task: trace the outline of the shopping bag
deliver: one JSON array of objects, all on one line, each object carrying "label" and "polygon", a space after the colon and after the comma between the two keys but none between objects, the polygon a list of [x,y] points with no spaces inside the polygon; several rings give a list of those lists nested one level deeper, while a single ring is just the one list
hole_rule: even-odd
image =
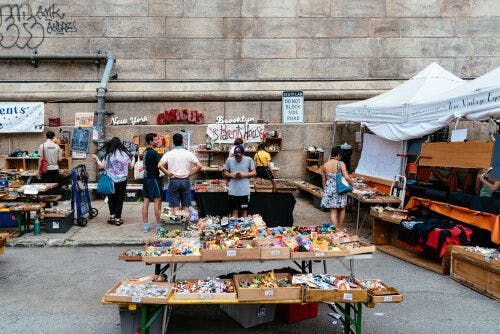
[{"label": "shopping bag", "polygon": [[144,164],[143,160],[140,160],[136,162],[134,166],[134,177],[136,180],[139,179],[143,179],[144,177],[144,170],[145,172]]},{"label": "shopping bag", "polygon": [[110,177],[110,176],[105,173],[104,173],[100,175],[97,185],[97,192],[105,195],[114,194],[115,190],[114,183]]},{"label": "shopping bag", "polygon": [[39,173],[40,176],[44,175],[47,171],[48,165],[47,159],[44,158],[46,157],[42,157],[40,164]]},{"label": "shopping bag", "polygon": [[339,167],[340,163],[339,161],[337,164],[336,184],[336,190],[338,194],[342,194],[345,193],[350,192],[354,189],[352,187],[343,176],[342,172]]}]

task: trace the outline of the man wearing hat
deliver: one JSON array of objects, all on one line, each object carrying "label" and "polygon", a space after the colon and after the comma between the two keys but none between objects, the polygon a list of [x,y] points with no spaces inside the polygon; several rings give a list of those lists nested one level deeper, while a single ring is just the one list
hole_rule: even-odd
[{"label": "man wearing hat", "polygon": [[240,217],[246,217],[250,193],[250,189],[249,178],[256,176],[255,165],[253,159],[244,155],[244,146],[239,145],[234,148],[234,156],[227,159],[224,166],[224,176],[229,179],[228,201],[233,217],[237,218],[240,212]]}]

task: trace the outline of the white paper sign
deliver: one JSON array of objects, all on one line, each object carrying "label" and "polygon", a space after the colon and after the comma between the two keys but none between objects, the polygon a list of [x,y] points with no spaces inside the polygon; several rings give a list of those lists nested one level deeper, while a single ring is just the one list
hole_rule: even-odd
[{"label": "white paper sign", "polygon": [[141,297],[139,296],[133,296],[132,298],[132,302],[135,303],[140,303],[141,301]]},{"label": "white paper sign", "polygon": [[59,229],[60,224],[58,223],[60,222],[54,221],[52,223],[52,228],[55,229]]},{"label": "white paper sign", "polygon": [[211,139],[215,143],[233,143],[235,139],[242,138],[244,142],[261,142],[263,139],[264,128],[264,124],[227,124],[221,123],[219,124],[209,124],[207,127],[207,134]]},{"label": "white paper sign", "polygon": [[304,95],[303,91],[284,91],[282,95],[282,119],[283,123],[303,123],[304,109]]},{"label": "white paper sign", "polygon": [[40,102],[2,102],[0,105],[0,133],[12,133],[35,132],[43,132],[44,126],[44,103]]},{"label": "white paper sign", "polygon": [[392,296],[388,295],[390,296],[384,296],[384,302],[392,302],[393,298],[392,300]]},{"label": "white paper sign", "polygon": [[464,142],[467,138],[467,129],[455,129],[453,130],[452,131],[451,138],[451,142]]},{"label": "white paper sign", "polygon": [[345,300],[352,301],[353,299],[353,295],[350,293],[344,293],[343,295],[343,299]]},{"label": "white paper sign", "polygon": [[232,257],[236,256],[237,253],[236,250],[227,250],[226,254],[228,257]]},{"label": "white paper sign", "polygon": [[273,290],[265,290],[264,293],[265,296],[273,296]]},{"label": "white paper sign", "polygon": [[31,185],[24,185],[23,188],[23,193],[26,195],[36,195],[40,192],[39,191],[38,187]]}]

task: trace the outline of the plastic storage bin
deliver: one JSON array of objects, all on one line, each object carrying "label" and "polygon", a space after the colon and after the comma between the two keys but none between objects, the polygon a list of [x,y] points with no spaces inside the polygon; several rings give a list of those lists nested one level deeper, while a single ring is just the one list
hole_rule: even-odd
[{"label": "plastic storage bin", "polygon": [[276,304],[266,304],[244,305],[226,305],[222,304],[220,308],[243,327],[248,328],[256,326],[265,323],[273,321],[275,316]]},{"label": "plastic storage bin", "polygon": [[74,217],[74,212],[72,211],[65,217],[54,217],[46,216],[44,217],[45,227],[45,231],[48,233],[64,233],[70,229],[73,225]]},{"label": "plastic storage bin", "polygon": [[285,321],[290,324],[300,321],[308,319],[317,317],[318,313],[318,303],[305,303],[303,304],[284,304],[278,305],[277,309],[277,313],[279,317]]},{"label": "plastic storage bin", "polygon": [[[141,313],[139,310],[135,311],[131,311],[126,308],[120,308],[119,311],[120,316],[121,334],[133,334],[140,333],[141,326],[140,321],[141,323]],[[154,323],[152,323],[149,329],[149,334],[162,334],[162,321],[163,317],[161,316],[157,317]]]},{"label": "plastic storage bin", "polygon": [[10,212],[1,212],[0,215],[0,227],[17,227],[17,223],[14,214]]}]

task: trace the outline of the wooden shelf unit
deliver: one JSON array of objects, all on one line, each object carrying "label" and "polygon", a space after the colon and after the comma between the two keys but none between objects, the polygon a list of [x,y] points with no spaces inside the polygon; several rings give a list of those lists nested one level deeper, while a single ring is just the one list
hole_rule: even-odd
[{"label": "wooden shelf unit", "polygon": [[306,152],[306,165],[307,167],[312,166],[318,166],[318,167],[323,165],[324,157],[324,152],[320,152],[314,151],[315,152],[307,151]]},{"label": "wooden shelf unit", "polygon": [[29,170],[37,170],[38,168],[38,164],[39,158],[37,157],[6,157],[5,160],[5,169],[15,169],[20,170],[18,169]]}]

